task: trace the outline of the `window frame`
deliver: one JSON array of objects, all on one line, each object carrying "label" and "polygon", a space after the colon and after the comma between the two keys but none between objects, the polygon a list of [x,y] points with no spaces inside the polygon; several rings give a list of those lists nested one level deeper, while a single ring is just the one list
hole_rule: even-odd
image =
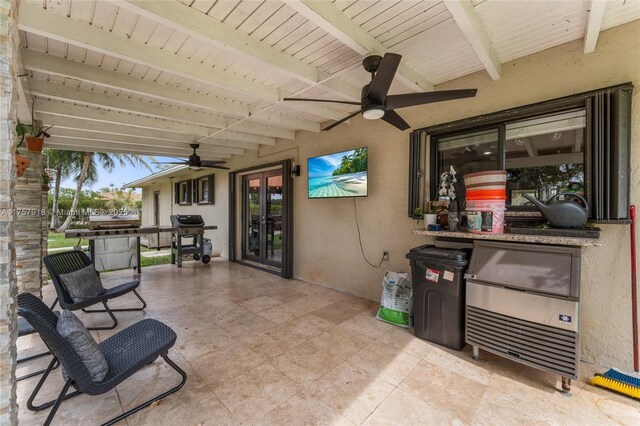
[{"label": "window frame", "polygon": [[[631,118],[633,84],[631,82],[487,114],[414,130],[410,135],[409,182],[409,197],[408,210],[410,218],[414,216],[413,211],[427,200],[427,186],[431,196],[437,193],[438,176],[437,171],[438,162],[437,139],[471,132],[498,126],[499,130],[499,168],[505,170],[505,158],[506,124],[538,116],[560,113],[574,109],[584,109],[586,117],[583,152],[585,194],[590,206],[590,220],[599,223],[629,223]],[[508,210],[517,211],[527,207],[509,206]],[[604,157],[614,165],[611,169],[604,163]],[[422,182],[425,174],[429,175],[429,184]],[[423,149],[430,154],[428,158],[421,153]],[[420,196],[420,188],[424,188],[424,192]],[[426,174],[422,168],[429,168]],[[425,159],[422,164],[421,154]]]},{"label": "window frame", "polygon": [[[215,204],[214,189],[214,177],[214,173],[209,175],[203,176],[193,179],[194,195],[194,199],[196,204],[201,205],[210,205]],[[208,199],[205,201],[201,200],[201,185],[204,181],[208,188]]]},{"label": "window frame", "polygon": [[[183,206],[192,205],[192,180],[183,180],[175,183],[175,204]],[[187,200],[183,202],[182,197],[183,194],[186,194]],[[184,192],[183,189],[183,184],[184,186]]]},{"label": "window frame", "polygon": [[[430,181],[429,194],[438,194],[439,177],[442,171],[438,171],[439,159],[438,141],[444,138],[460,136],[471,133],[493,130],[497,132],[498,151],[497,156],[496,170],[506,170],[506,151],[507,133],[506,129],[509,124],[539,117],[550,116],[578,109],[584,110],[586,116],[587,108],[583,105],[578,107],[568,107],[528,116],[527,115],[477,127],[472,126],[465,129],[460,129],[453,132],[446,133],[430,134],[430,157],[429,161],[430,175]],[[518,206],[506,205],[506,211],[539,211],[535,206]],[[583,162],[586,171],[587,163],[586,147],[583,146],[582,155]],[[587,198],[586,189],[586,172],[585,175],[585,198]],[[585,135],[586,137],[587,124],[585,124]]]}]

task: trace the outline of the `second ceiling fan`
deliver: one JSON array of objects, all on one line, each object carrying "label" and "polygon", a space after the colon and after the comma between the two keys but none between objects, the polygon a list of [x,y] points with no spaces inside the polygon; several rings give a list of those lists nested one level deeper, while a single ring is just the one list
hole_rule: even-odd
[{"label": "second ceiling fan", "polygon": [[362,88],[361,97],[361,102],[334,100],[297,98],[283,98],[284,101],[328,102],[360,106],[360,110],[334,123],[323,129],[325,131],[329,130],[358,114],[362,114],[365,119],[381,119],[386,122],[401,130],[409,129],[410,125],[394,110],[396,109],[456,99],[472,97],[476,95],[477,89],[448,90],[394,95],[387,95],[401,60],[401,55],[391,53],[387,53],[382,57],[376,54],[365,57],[362,63],[365,70],[371,74],[372,78],[371,82]]},{"label": "second ceiling fan", "polygon": [[229,170],[229,168],[221,165],[226,163],[222,160],[201,160],[200,156],[196,152],[200,145],[197,143],[192,143],[188,145],[193,149],[193,153],[189,156],[187,160],[174,161],[166,162],[154,162],[154,164],[184,165],[188,165],[190,170],[200,170],[204,168],[214,168],[218,169]]}]

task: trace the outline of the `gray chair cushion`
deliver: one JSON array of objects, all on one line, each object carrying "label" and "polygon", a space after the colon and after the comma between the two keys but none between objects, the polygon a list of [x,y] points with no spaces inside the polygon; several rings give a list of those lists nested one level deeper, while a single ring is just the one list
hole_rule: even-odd
[{"label": "gray chair cushion", "polygon": [[74,302],[79,303],[99,296],[105,293],[105,289],[102,285],[100,278],[93,265],[89,265],[76,271],[64,274],[60,274],[60,278],[70,296]]},{"label": "gray chair cushion", "polygon": [[[68,310],[64,310],[60,315],[56,327],[57,331],[65,340],[75,350],[87,369],[93,381],[98,382],[102,381],[108,372],[109,366],[105,357],[102,351],[87,329],[77,316]],[[62,367],[62,374],[65,381],[68,379],[68,374]]]}]

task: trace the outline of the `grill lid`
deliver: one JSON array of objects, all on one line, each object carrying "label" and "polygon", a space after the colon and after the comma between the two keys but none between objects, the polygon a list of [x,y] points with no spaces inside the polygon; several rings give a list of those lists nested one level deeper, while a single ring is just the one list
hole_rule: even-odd
[{"label": "grill lid", "polygon": [[95,215],[89,216],[88,223],[89,221],[89,229],[104,229],[127,228],[135,228],[140,227],[141,223],[139,215],[131,214],[125,215]]},{"label": "grill lid", "polygon": [[176,227],[197,226],[204,226],[204,221],[201,215],[170,215],[172,226]]}]

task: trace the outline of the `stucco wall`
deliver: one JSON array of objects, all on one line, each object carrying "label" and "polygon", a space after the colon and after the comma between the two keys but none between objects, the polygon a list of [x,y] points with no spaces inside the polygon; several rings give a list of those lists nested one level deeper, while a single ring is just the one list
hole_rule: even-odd
[{"label": "stucco wall", "polygon": [[[210,238],[212,242],[214,255],[219,253],[227,258],[228,236],[228,174],[224,171],[214,170],[188,174],[188,177],[177,177],[171,182],[167,179],[143,188],[142,213],[142,225],[153,225],[153,195],[155,191],[160,191],[160,226],[171,226],[170,214],[201,214],[206,224],[218,226],[218,230],[205,231],[205,237]],[[208,175],[212,173],[215,175],[214,182],[214,205],[199,205],[195,204],[184,206],[173,203],[173,183],[185,179],[192,179],[196,177]]]},{"label": "stucco wall", "polygon": [[[329,132],[312,133],[300,131],[295,141],[281,141],[274,147],[267,147],[232,160],[227,164],[234,170],[290,158],[302,166],[302,175],[294,179],[294,275],[304,280],[348,291],[353,294],[375,300],[379,299],[381,279],[386,269],[406,271],[410,268],[404,254],[412,247],[430,242],[428,238],[412,237],[411,232],[417,225],[407,217],[408,132],[400,132],[381,121],[369,122],[357,116],[350,125],[343,125]],[[479,88],[477,98],[401,110],[402,115],[414,129],[632,81],[636,87],[640,86],[640,21],[601,33],[596,53],[584,56],[582,42],[576,41],[504,64],[502,80],[492,81],[484,71],[441,85],[437,89],[462,88]],[[582,358],[588,361],[630,369],[632,360],[630,292],[629,227],[621,225],[601,226],[603,247],[585,249],[583,258],[581,319]],[[353,199],[308,200],[307,195],[306,158],[361,146],[369,146],[369,197],[356,200],[364,250],[371,261],[379,261],[383,250],[390,251],[390,260],[379,269],[370,268],[361,257],[355,224]],[[640,205],[640,94],[635,89],[633,105],[631,201]],[[220,227],[215,238],[220,241],[227,238],[226,186],[221,173],[216,173],[216,209],[196,207],[185,209],[192,213],[200,209],[208,223],[216,223]],[[221,255],[228,256],[225,242]],[[153,187],[144,192],[151,195]]]}]

